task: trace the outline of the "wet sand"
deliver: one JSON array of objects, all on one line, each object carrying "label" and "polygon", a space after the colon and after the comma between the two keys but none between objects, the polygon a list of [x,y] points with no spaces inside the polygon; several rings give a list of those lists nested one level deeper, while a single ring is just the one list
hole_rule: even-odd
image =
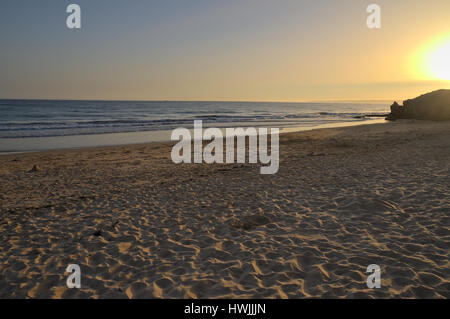
[{"label": "wet sand", "polygon": [[[392,123],[318,130],[285,134],[280,138],[280,169],[277,175],[259,175],[259,164],[205,165],[175,165],[170,160],[171,143],[160,143],[0,156],[0,298],[375,298],[450,298],[450,189],[450,122],[399,121]],[[81,289],[67,289],[65,268],[70,264],[79,264],[82,272]],[[380,264],[382,283],[381,289],[367,289],[366,269],[369,264]]]}]

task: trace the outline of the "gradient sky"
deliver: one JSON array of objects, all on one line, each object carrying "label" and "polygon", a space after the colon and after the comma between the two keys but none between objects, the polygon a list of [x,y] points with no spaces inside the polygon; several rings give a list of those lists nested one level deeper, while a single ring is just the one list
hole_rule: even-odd
[{"label": "gradient sky", "polygon": [[[134,0],[130,1],[120,0],[1,0],[0,5],[0,98],[109,99],[134,100],[234,100],[277,101],[399,99],[408,98],[437,88],[450,88],[450,83],[429,74],[424,61],[428,51],[450,34],[450,0],[316,0]],[[82,30],[69,30],[66,26],[66,6],[71,3],[80,4],[82,11]],[[382,9],[382,29],[371,30],[366,27],[366,6],[372,3],[378,3]]]}]

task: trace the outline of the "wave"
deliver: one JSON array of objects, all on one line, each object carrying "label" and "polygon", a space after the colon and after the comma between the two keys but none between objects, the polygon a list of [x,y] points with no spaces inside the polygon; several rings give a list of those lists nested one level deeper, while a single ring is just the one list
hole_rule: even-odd
[{"label": "wave", "polygon": [[280,115],[274,114],[252,115],[241,115],[237,116],[213,114],[203,115],[198,115],[187,118],[161,119],[140,120],[138,119],[118,119],[96,120],[80,120],[76,121],[72,120],[48,121],[12,122],[0,123],[0,130],[10,130],[14,128],[27,129],[31,127],[42,128],[67,128],[89,126],[95,126],[126,125],[141,125],[164,124],[182,124],[192,122],[193,120],[236,121],[254,121],[263,119],[267,120],[271,120],[305,118],[313,118],[326,115],[328,116],[343,117],[352,117],[364,114],[356,113],[331,113],[321,112],[317,114],[288,114]]},{"label": "wave", "polygon": [[202,120],[205,127],[215,126],[220,127],[259,126],[264,125],[282,127],[297,125],[307,125],[347,121],[365,121],[367,115],[381,116],[387,107],[382,105],[318,103],[275,103],[211,102],[167,102],[85,101],[42,101],[0,100],[0,138],[12,138],[77,135],[147,131],[169,130],[179,127],[191,128],[195,120]]}]

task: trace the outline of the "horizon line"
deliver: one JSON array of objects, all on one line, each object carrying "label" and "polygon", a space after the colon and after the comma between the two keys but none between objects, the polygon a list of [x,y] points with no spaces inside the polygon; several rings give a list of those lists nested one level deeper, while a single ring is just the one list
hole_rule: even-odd
[{"label": "horizon line", "polygon": [[81,101],[104,102],[218,102],[241,103],[337,103],[360,102],[394,102],[394,99],[378,99],[380,98],[372,99],[330,99],[316,100],[312,99],[298,100],[243,100],[235,99],[237,100],[217,99],[145,99],[124,99],[90,98],[18,98],[6,98],[0,97],[0,101],[4,101],[8,100],[13,101],[17,101],[21,100],[26,101]]}]

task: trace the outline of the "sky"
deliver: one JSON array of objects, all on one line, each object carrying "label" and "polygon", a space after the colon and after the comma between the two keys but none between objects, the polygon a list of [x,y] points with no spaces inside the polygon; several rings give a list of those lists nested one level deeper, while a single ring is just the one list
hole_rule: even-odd
[{"label": "sky", "polygon": [[[129,0],[1,0],[0,7],[0,98],[148,100],[296,101],[351,100],[403,100],[435,89],[450,88],[450,72],[445,50],[439,49],[450,44],[450,0],[316,0]],[[66,7],[74,2],[81,7],[81,29],[68,29]],[[381,29],[368,29],[366,22],[368,15],[366,7],[374,2],[381,7]]]}]

